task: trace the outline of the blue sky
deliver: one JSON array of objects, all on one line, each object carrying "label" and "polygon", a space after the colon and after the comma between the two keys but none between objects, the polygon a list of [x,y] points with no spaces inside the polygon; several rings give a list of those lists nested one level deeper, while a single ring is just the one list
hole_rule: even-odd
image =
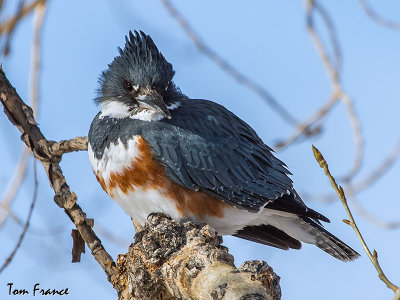
[{"label": "blue sky", "polygon": [[[164,55],[173,65],[176,72],[175,82],[188,97],[209,99],[224,105],[250,124],[267,144],[271,145],[289,135],[293,129],[287,124],[256,95],[235,81],[199,52],[158,0],[72,1],[50,1],[43,34],[39,121],[41,130],[48,139],[58,140],[87,135],[90,123],[98,110],[93,101],[98,77],[117,54],[117,46],[123,46],[125,34],[134,29],[149,33]],[[180,1],[173,2],[208,45],[238,69],[263,86],[298,119],[304,119],[329,99],[330,82],[306,30],[304,2],[298,1],[254,1],[247,3],[236,1],[207,1],[198,2]],[[354,100],[356,112],[360,119],[365,143],[365,157],[362,170],[355,179],[361,179],[382,161],[399,139],[400,53],[400,32],[381,27],[368,18],[357,1],[321,1],[335,22],[343,55],[343,86]],[[332,222],[325,227],[361,253],[363,257],[352,263],[339,262],[315,247],[305,245],[301,251],[284,251],[225,236],[224,242],[234,256],[237,266],[246,260],[261,259],[267,261],[281,278],[283,299],[391,299],[392,293],[380,281],[351,228],[341,222],[347,215],[339,202],[327,204],[309,200],[308,205],[327,216]],[[53,195],[42,167],[38,163],[39,187],[38,201],[32,217],[32,226],[13,262],[0,276],[0,299],[7,299],[9,281],[19,288],[31,289],[36,282],[47,288],[70,288],[70,299],[94,298],[109,299],[116,295],[101,269],[88,252],[78,264],[70,264],[72,243],[70,233],[73,227],[64,212],[54,204]],[[300,193],[315,194],[331,193],[331,186],[312,156],[311,143],[315,144],[326,157],[334,175],[342,175],[351,168],[354,150],[351,128],[343,104],[338,104],[328,116],[321,135],[294,145],[276,155],[290,167],[295,186]],[[61,164],[71,189],[77,193],[80,204],[89,217],[116,237],[117,243],[99,233],[106,248],[115,259],[118,253],[125,253],[134,233],[129,217],[101,190],[93,175],[85,152],[66,154]],[[9,79],[24,100],[28,102],[28,81],[32,32],[32,18],[28,17],[18,26],[12,41],[11,54],[1,62]],[[385,220],[398,220],[399,203],[397,191],[400,167],[398,161],[376,184],[357,195],[366,210]],[[387,230],[376,227],[355,213],[355,217],[371,249],[377,248],[382,267],[392,281],[400,285],[399,260],[399,230]],[[0,171],[0,193],[6,189],[22,145],[18,132],[4,115],[0,113],[0,153],[2,160]],[[22,219],[26,217],[32,196],[33,180],[31,161],[27,177],[11,209]],[[0,260],[8,256],[22,229],[9,218],[0,232]],[[393,1],[370,1],[382,15],[395,20],[400,4]],[[327,32],[319,25],[320,32]]]}]

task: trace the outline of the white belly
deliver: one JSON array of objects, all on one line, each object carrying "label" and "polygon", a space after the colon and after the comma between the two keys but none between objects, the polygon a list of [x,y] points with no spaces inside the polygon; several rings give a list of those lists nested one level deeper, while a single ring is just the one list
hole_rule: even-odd
[{"label": "white belly", "polygon": [[[137,222],[143,225],[150,213],[159,212],[164,213],[175,219],[179,219],[179,213],[173,200],[164,196],[161,191],[152,189],[143,189],[142,187],[132,185],[128,191],[123,191],[117,186],[107,192],[124,210],[128,214]],[[127,142],[127,148],[119,139],[117,143],[112,143],[105,149],[101,159],[97,159],[94,154],[90,144],[88,146],[88,150],[89,160],[92,166],[94,173],[103,179],[106,187],[108,187],[108,183],[112,174],[120,173],[126,168],[131,166],[131,163],[140,158],[139,141],[139,137],[135,136]]]},{"label": "white belly", "polygon": [[126,213],[130,216],[137,222],[143,225],[147,218],[149,214],[156,212],[164,213],[168,215],[175,220],[179,220],[180,216],[175,204],[171,199],[167,198],[163,195],[157,190],[144,190],[140,188],[136,188],[134,192],[130,192],[127,194],[121,192],[119,188],[115,188],[113,193],[114,193],[113,199],[123,208]]},{"label": "white belly", "polygon": [[[139,144],[142,138],[135,136],[128,142],[126,148],[120,140],[116,143],[111,144],[105,149],[101,160],[95,157],[90,144],[88,146],[89,159],[95,174],[103,179],[102,187],[124,210],[129,215],[137,222],[143,225],[149,214],[157,212],[166,214],[176,220],[186,218],[199,223],[205,222],[215,229],[219,234],[226,235],[231,235],[246,226],[265,224],[269,224],[283,230],[293,236],[299,236],[296,224],[297,216],[292,214],[268,209],[263,209],[256,213],[250,212],[227,205],[223,206],[223,213],[219,216],[203,214],[201,217],[189,211],[182,213],[178,208],[176,199],[168,197],[166,191],[169,187],[167,183],[156,188],[149,189],[142,186],[129,185],[129,189],[122,190],[120,187],[108,184],[114,175],[122,172],[127,168],[131,168],[133,162],[143,159]],[[153,182],[159,180],[158,176],[166,176],[161,174],[147,175],[149,182]],[[191,201],[190,194],[184,194],[184,201]],[[135,173],[135,168],[130,170]],[[195,199],[194,201],[200,201],[200,199]]]}]

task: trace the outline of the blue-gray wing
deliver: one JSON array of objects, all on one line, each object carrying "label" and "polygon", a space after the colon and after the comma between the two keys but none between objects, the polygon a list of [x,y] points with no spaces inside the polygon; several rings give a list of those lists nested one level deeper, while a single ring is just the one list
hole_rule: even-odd
[{"label": "blue-gray wing", "polygon": [[[142,135],[152,147],[155,156],[165,167],[167,176],[175,182],[192,190],[200,190],[234,206],[252,211],[257,211],[268,203],[283,196],[293,194],[292,180],[286,175],[290,173],[283,162],[273,156],[271,148],[265,145],[250,126],[222,106],[206,100],[187,100],[178,108],[171,111],[172,119],[152,123],[159,123],[142,131]],[[301,204],[305,207],[300,199]]]}]

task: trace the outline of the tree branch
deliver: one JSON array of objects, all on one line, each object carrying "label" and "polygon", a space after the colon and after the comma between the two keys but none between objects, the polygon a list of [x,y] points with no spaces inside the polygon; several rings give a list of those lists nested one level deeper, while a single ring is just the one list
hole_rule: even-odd
[{"label": "tree branch", "polygon": [[37,178],[36,165],[36,161],[34,161],[34,189],[33,196],[28,214],[27,218],[24,225],[22,233],[21,233],[17,243],[10,255],[7,258],[3,264],[0,268],[0,272],[1,274],[4,270],[10,263],[14,257],[20,247],[29,227],[31,218],[35,205],[37,198],[38,183]]},{"label": "tree branch", "polygon": [[49,142],[42,134],[33,116],[32,109],[24,103],[7,79],[3,70],[1,68],[0,73],[0,100],[4,107],[4,111],[10,120],[20,131],[22,135],[21,138],[33,153],[36,159],[40,160],[47,173],[51,186],[55,193],[54,200],[58,206],[64,209],[66,213],[74,224],[91,251],[93,255],[105,272],[109,281],[113,283],[112,276],[116,271],[114,262],[111,256],[105,250],[100,240],[93,231],[85,214],[80,207],[76,204],[77,198],[76,194],[70,190],[59,164],[61,160],[61,156],[54,156],[50,150],[54,142]]},{"label": "tree branch", "polygon": [[192,222],[178,223],[163,214],[151,214],[142,230],[135,235],[135,243],[131,245],[127,254],[119,256],[117,263],[120,273],[119,282],[125,287],[119,291],[119,300],[138,299],[144,300],[157,299],[265,299],[273,300],[280,299],[281,295],[279,283],[279,278],[265,262],[261,261],[246,262],[238,269],[234,266],[233,259],[226,247],[221,246],[222,238],[216,235],[216,231],[207,225],[197,225]]},{"label": "tree branch", "polygon": [[[364,154],[364,141],[361,128],[361,124],[359,119],[355,112],[353,99],[344,91],[340,79],[340,70],[341,54],[339,44],[333,24],[327,12],[317,0],[306,0],[306,15],[307,29],[309,33],[331,81],[332,87],[331,99],[339,100],[343,102],[346,108],[347,114],[352,128],[355,146],[355,156],[353,162],[353,166],[347,174],[343,176],[342,180],[349,183],[360,170],[362,165]],[[314,20],[316,12],[321,16],[328,31],[334,54],[334,59],[329,57],[327,49],[323,43],[321,38],[318,34],[315,27]]]},{"label": "tree branch", "polygon": [[400,30],[400,22],[391,21],[386,19],[378,14],[367,2],[366,0],[359,0],[360,4],[362,8],[369,17],[374,21],[380,25],[387,28],[398,30]]},{"label": "tree branch", "polygon": [[31,4],[26,4],[22,5],[17,14],[11,17],[1,24],[0,25],[0,35],[1,35],[6,32],[8,33],[14,29],[15,25],[17,22],[28,14],[32,12],[37,5],[42,3],[46,0],[35,0],[30,3]]},{"label": "tree branch", "polygon": [[343,222],[352,227],[359,239],[364,249],[375,268],[377,270],[378,276],[386,285],[390,289],[396,294],[393,300],[400,300],[400,288],[392,283],[386,276],[383,271],[378,261],[378,255],[375,249],[372,254],[371,253],[355,221],[348,204],[343,188],[337,184],[335,178],[331,174],[329,170],[328,165],[326,161],[318,149],[312,146],[315,158],[323,170],[330,181],[332,186],[336,192],[346,210],[349,220],[343,220]]}]

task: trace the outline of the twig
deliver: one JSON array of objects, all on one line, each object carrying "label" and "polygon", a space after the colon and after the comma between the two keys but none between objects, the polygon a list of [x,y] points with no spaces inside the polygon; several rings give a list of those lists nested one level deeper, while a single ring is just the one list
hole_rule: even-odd
[{"label": "twig", "polygon": [[169,0],[161,0],[164,6],[170,14],[172,18],[176,20],[187,35],[193,42],[198,49],[200,51],[215,63],[225,72],[233,78],[239,83],[251,90],[263,99],[283,120],[292,125],[295,125],[299,122],[289,112],[272,97],[267,90],[236,69],[227,61],[219,55],[207,45],[204,42],[196,32],[192,28],[183,16],[172,4]]},{"label": "twig", "polygon": [[21,18],[22,6],[23,8],[25,0],[19,0],[16,14],[15,15],[15,21],[11,23],[7,32],[7,34],[5,44],[3,50],[3,55],[6,56],[9,54],[11,42],[11,39],[14,32],[14,30],[18,22]]},{"label": "twig", "polygon": [[36,6],[46,0],[35,0],[30,3],[31,4],[25,5],[23,5],[20,10],[20,13],[15,15],[11,17],[1,24],[0,25],[0,35],[4,34],[5,32],[9,33],[12,27],[13,29],[15,25],[13,25],[28,14],[33,11]]},{"label": "twig", "polygon": [[[400,139],[396,144],[390,152],[377,167],[373,170],[363,179],[356,183],[345,185],[345,191],[350,198],[355,196],[362,191],[370,187],[374,184],[393,166],[395,161],[400,157]],[[324,195],[310,195],[306,193],[301,193],[307,198],[312,200],[316,200],[327,203],[331,203],[337,199],[334,194]]]},{"label": "twig", "polygon": [[[307,1],[306,14],[307,27],[317,51],[318,52],[331,79],[333,83],[333,87],[331,95],[326,103],[308,119],[300,124],[297,125],[293,134],[285,140],[278,143],[273,147],[277,150],[281,150],[289,146],[296,141],[297,141],[300,136],[310,131],[310,127],[315,124],[324,117],[343,96],[343,92],[340,88],[339,80],[342,61],[342,57],[335,27],[328,13],[318,2],[311,0]],[[330,40],[333,50],[333,59],[330,58],[327,51],[315,29],[313,17],[313,11],[316,10],[321,16],[328,30]]]},{"label": "twig", "polygon": [[320,120],[327,115],[327,114],[338,101],[338,95],[334,92],[326,103],[310,117],[302,123],[296,126],[294,133],[285,140],[277,143],[274,147],[275,150],[281,150],[289,146],[298,140],[300,136],[304,134],[306,130],[310,130],[309,128],[314,124],[315,124]]},{"label": "twig", "polygon": [[354,104],[350,96],[343,91],[341,99],[344,104],[345,104],[348,117],[352,126],[353,132],[353,138],[355,145],[355,154],[352,167],[348,173],[339,179],[345,182],[349,183],[360,170],[361,168],[364,155],[364,141],[362,133],[360,120],[356,114],[354,107]]},{"label": "twig", "polygon": [[375,10],[373,10],[365,0],[359,0],[360,4],[363,9],[371,19],[382,26],[386,27],[391,29],[400,30],[400,22],[396,22],[388,20],[377,14]]},{"label": "twig", "polygon": [[36,7],[35,5],[35,10],[33,24],[33,37],[31,49],[31,60],[29,82],[30,100],[30,104],[32,108],[34,117],[37,118],[39,100],[40,88],[40,78],[41,56],[41,39],[43,27],[43,24],[46,12],[46,0],[40,1]]},{"label": "twig", "polygon": [[27,167],[31,153],[29,149],[25,145],[19,157],[19,159],[10,183],[4,197],[0,201],[1,206],[0,215],[0,230],[5,222],[10,212],[10,208],[11,204],[15,197],[25,177],[26,173]]},{"label": "twig", "polygon": [[[50,230],[49,228],[43,229],[45,228],[34,227],[34,225],[30,225],[28,229],[28,232],[33,235],[42,236],[51,236],[60,234],[66,231],[66,229],[64,225],[51,226]],[[15,213],[10,209],[9,212],[9,216],[16,224],[22,228],[24,227],[24,223],[22,219]]]},{"label": "twig", "polygon": [[398,296],[400,296],[400,291],[399,287],[390,282],[384,273],[378,261],[378,255],[375,249],[372,254],[356,224],[350,209],[348,205],[346,197],[342,187],[337,184],[336,181],[329,171],[328,165],[326,161],[318,149],[313,146],[312,147],[315,157],[321,168],[323,168],[326,175],[329,179],[332,186],[338,195],[342,203],[345,208],[349,218],[349,220],[343,220],[343,222],[351,226],[357,235],[364,249],[368,256],[378,273],[379,278],[385,283],[388,288],[392,290],[395,294],[395,299],[400,299]]},{"label": "twig", "polygon": [[0,0],[0,14],[2,10],[3,9],[4,1],[5,0]]},{"label": "twig", "polygon": [[378,166],[367,176],[362,180],[361,180],[357,183],[354,184],[352,189],[353,191],[353,195],[358,193],[366,188],[371,186],[382,177],[382,175],[386,173],[393,165],[395,161],[399,158],[400,154],[400,139],[399,139],[396,144],[393,148],[392,150]]},{"label": "twig", "polygon": [[[307,0],[306,5],[306,16],[307,28],[310,35],[314,44],[327,72],[331,79],[334,85],[334,89],[336,92],[339,88],[335,85],[339,85],[339,78],[338,69],[337,69],[329,56],[325,46],[323,44],[321,39],[317,33],[315,29],[314,20],[314,11],[320,12],[323,17],[325,24],[332,36],[334,35],[335,31],[333,28],[333,24],[328,17],[324,9],[321,9],[321,5],[320,5],[314,0]],[[333,49],[339,49],[339,46],[337,42],[337,37],[329,39],[334,43]],[[341,51],[334,51],[334,54],[337,55]],[[337,61],[341,59],[336,58]]]},{"label": "twig", "polygon": [[76,138],[68,140],[63,140],[59,142],[50,142],[49,149],[50,153],[55,156],[60,156],[64,154],[65,153],[67,153],[75,151],[86,151],[88,147],[88,144],[87,137],[76,137]]},{"label": "twig", "polygon": [[357,212],[368,221],[374,225],[381,228],[386,229],[396,229],[400,227],[400,222],[383,221],[374,215],[373,215],[364,208],[355,196],[354,198],[354,196],[350,198],[350,200]]},{"label": "twig", "polygon": [[0,273],[8,266],[14,257],[21,245],[29,226],[33,210],[36,202],[37,196],[38,185],[37,176],[36,166],[36,162],[34,159],[34,189],[33,196],[31,204],[27,218],[22,232],[20,236],[16,245],[11,253],[0,268]]},{"label": "twig", "polygon": [[336,61],[340,61],[340,49],[333,24],[325,9],[321,6],[317,0],[306,0],[306,12],[307,28],[310,35],[328,74],[331,80],[332,86],[332,93],[337,95],[337,98],[341,100],[345,105],[352,128],[355,145],[355,154],[352,167],[346,175],[342,176],[341,180],[349,183],[360,170],[361,168],[364,155],[364,142],[360,122],[355,112],[353,101],[349,95],[344,90],[341,85],[338,64],[334,64],[329,56],[327,51],[315,29],[314,20],[314,11],[321,15],[330,34],[330,39],[333,46],[335,58]]}]

